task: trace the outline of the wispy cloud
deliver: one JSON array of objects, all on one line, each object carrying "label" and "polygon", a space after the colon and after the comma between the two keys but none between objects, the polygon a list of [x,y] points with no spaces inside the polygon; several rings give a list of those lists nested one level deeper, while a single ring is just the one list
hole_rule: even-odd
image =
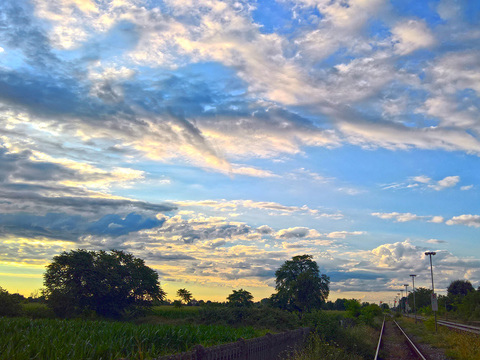
[{"label": "wispy cloud", "polygon": [[410,213],[400,213],[396,212],[388,213],[383,213],[375,212],[370,215],[384,219],[393,220],[397,222],[407,222],[417,220],[422,220],[435,223],[444,223],[444,218],[440,216],[422,216]]}]

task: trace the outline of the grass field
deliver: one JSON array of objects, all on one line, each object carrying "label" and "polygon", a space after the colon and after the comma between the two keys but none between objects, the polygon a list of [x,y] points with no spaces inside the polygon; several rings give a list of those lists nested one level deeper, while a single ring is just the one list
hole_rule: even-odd
[{"label": "grass field", "polygon": [[408,318],[402,318],[401,321],[402,326],[406,327],[407,332],[411,333],[419,337],[423,342],[431,344],[434,347],[445,349],[445,355],[452,359],[465,360],[476,360],[480,359],[480,336],[475,334],[463,332],[457,332],[442,326],[437,327],[439,332],[435,333],[434,321],[433,318],[426,321],[415,324],[414,319]]},{"label": "grass field", "polygon": [[117,359],[121,358],[138,359],[147,359],[156,357],[166,354],[187,351],[196,344],[207,346],[236,341],[241,337],[246,339],[264,335],[265,331],[256,330],[250,327],[242,328],[233,328],[225,326],[209,325],[184,325],[180,326],[164,325],[135,325],[131,323],[121,322],[75,320],[41,319],[13,318],[0,318],[0,359],[18,360],[31,359],[67,359],[71,360],[82,359]]}]

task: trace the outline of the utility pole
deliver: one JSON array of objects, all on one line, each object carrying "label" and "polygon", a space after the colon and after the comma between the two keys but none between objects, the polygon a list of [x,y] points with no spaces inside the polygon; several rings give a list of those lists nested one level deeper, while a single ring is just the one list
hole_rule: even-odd
[{"label": "utility pole", "polygon": [[436,255],[436,252],[425,252],[425,255],[429,256],[430,258],[431,273],[432,287],[432,309],[434,313],[435,319],[435,330],[437,333],[437,317],[436,313],[438,309],[438,305],[436,296],[434,288],[433,269],[432,260],[432,256]]},{"label": "utility pole", "polygon": [[408,284],[404,284],[405,288],[405,294],[406,298],[405,299],[405,312],[408,317]]},{"label": "utility pole", "polygon": [[415,298],[415,287],[414,280],[417,275],[413,274],[411,274],[410,277],[412,277],[413,287],[413,305],[414,309],[415,323],[417,323],[416,305]]}]

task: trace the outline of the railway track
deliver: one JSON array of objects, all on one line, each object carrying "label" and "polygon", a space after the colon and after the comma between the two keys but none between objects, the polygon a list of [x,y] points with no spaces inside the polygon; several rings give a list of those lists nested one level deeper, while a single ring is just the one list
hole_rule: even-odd
[{"label": "railway track", "polygon": [[384,320],[380,334],[377,349],[375,356],[375,360],[405,359],[413,360],[415,359],[424,360],[428,359],[415,344],[395,320],[387,321],[385,318]]},{"label": "railway track", "polygon": [[[437,324],[443,326],[456,330],[458,330],[472,333],[476,334],[480,334],[480,327],[476,326],[468,325],[460,323],[450,321],[442,320],[437,320]],[[417,319],[424,320],[428,319],[422,316],[417,316]],[[409,316],[407,317],[411,317],[413,316]]]}]

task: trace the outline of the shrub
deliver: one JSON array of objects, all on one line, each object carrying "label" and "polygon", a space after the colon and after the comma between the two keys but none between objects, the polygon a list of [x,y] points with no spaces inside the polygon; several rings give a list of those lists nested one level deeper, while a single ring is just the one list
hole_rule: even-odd
[{"label": "shrub", "polygon": [[17,316],[21,315],[22,311],[22,307],[19,298],[9,293],[4,289],[0,287],[0,316]]}]

